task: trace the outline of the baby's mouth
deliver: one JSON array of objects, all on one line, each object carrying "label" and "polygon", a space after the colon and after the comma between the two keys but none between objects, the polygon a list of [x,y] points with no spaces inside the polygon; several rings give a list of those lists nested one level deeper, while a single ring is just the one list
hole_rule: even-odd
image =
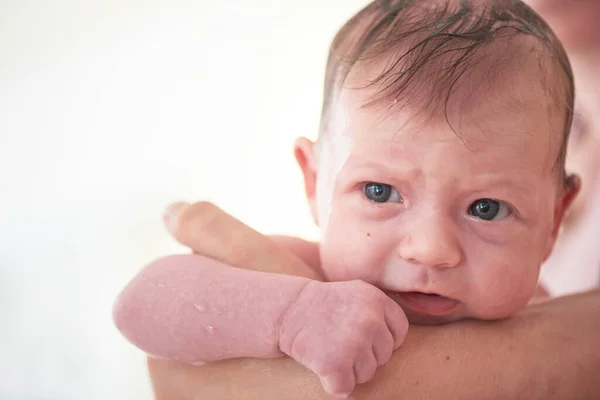
[{"label": "baby's mouth", "polygon": [[394,292],[390,295],[397,300],[401,307],[409,309],[418,313],[435,316],[440,316],[449,314],[457,309],[461,303],[457,300],[436,294],[431,294],[419,292]]}]

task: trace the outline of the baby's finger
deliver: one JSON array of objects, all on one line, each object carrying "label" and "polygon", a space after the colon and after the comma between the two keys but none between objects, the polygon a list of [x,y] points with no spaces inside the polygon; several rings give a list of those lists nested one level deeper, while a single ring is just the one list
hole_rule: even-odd
[{"label": "baby's finger", "polygon": [[387,297],[385,304],[385,318],[386,324],[393,337],[394,343],[394,349],[398,348],[403,342],[408,330],[408,321],[406,315],[399,305]]},{"label": "baby's finger", "polygon": [[376,358],[371,349],[367,349],[361,357],[357,359],[354,365],[354,370],[355,380],[357,384],[365,383],[373,378],[375,374],[378,364]]},{"label": "baby's finger", "polygon": [[347,398],[351,393],[354,389],[356,383],[355,379],[354,370],[348,370],[347,372],[341,373],[332,374],[327,376],[321,377],[321,383],[325,391],[329,394],[338,398]]},{"label": "baby's finger", "polygon": [[389,361],[391,357],[392,353],[394,349],[394,339],[391,333],[387,327],[382,327],[373,345],[373,353],[379,366],[383,365]]}]

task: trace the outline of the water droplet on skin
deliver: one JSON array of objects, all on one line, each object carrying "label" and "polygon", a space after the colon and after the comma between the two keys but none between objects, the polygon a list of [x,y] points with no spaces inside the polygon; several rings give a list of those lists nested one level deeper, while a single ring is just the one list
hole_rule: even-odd
[{"label": "water droplet on skin", "polygon": [[196,309],[201,312],[204,312],[205,311],[205,307],[199,304],[193,303],[195,304],[193,304]]},{"label": "water droplet on skin", "polygon": [[168,360],[168,358],[166,357],[158,356],[153,354],[147,353],[146,354],[148,357],[160,360]]},{"label": "water droplet on skin", "polygon": [[214,333],[214,327],[209,325],[205,327],[205,329],[210,335],[214,335],[215,331]]},{"label": "water droplet on skin", "polygon": [[164,288],[165,286],[163,284],[159,283],[158,286],[159,287]]}]

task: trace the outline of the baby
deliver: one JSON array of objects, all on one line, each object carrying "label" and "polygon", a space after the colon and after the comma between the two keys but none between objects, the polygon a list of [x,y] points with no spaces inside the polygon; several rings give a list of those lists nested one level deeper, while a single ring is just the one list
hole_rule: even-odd
[{"label": "baby", "polygon": [[326,391],[337,396],[347,396],[357,383],[367,382],[401,344],[410,323],[439,324],[470,318],[489,320],[505,318],[525,307],[535,292],[540,266],[552,251],[564,214],[579,189],[579,179],[565,176],[565,150],[572,119],[574,88],[570,65],[561,44],[540,17],[519,1],[467,0],[384,0],[371,3],[343,26],[332,45],[327,67],[321,128],[317,143],[299,138],[294,153],[303,172],[307,197],[313,216],[322,231],[318,261],[312,265],[327,281],[234,268],[199,255],[172,256],[156,261],[142,271],[121,293],[113,311],[116,325],[129,340],[149,354],[188,363],[200,363],[240,357],[270,358],[288,355],[319,375]]}]

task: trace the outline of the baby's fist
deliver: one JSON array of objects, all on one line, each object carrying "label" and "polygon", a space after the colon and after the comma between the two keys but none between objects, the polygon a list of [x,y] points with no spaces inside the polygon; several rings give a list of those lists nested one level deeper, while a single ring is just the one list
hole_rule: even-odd
[{"label": "baby's fist", "polygon": [[403,341],[408,328],[408,321],[402,309],[379,289],[362,281],[336,282],[328,283],[311,281],[302,291],[283,317],[280,328],[279,344],[282,351],[317,374],[327,392],[333,395],[345,397],[352,392],[356,384],[364,383],[373,377],[378,366],[385,364],[390,358],[392,353]]}]

